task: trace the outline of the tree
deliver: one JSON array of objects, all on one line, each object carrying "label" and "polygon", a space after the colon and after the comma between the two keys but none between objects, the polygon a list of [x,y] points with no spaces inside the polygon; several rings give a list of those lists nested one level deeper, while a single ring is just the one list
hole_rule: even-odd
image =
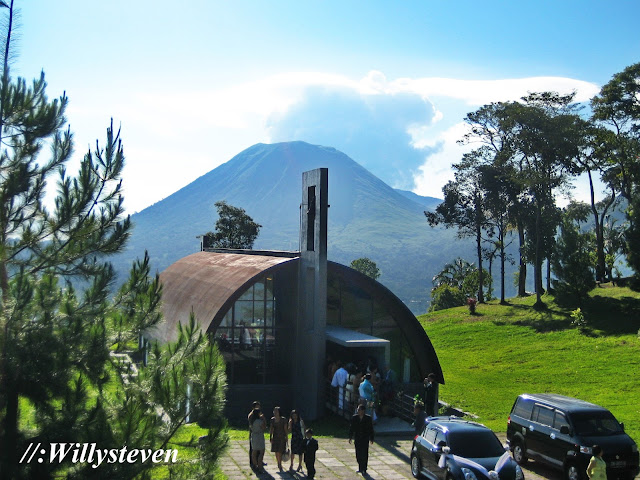
[{"label": "tree", "polygon": [[580,302],[585,299],[589,291],[595,287],[595,283],[590,255],[588,234],[580,233],[579,228],[571,218],[565,216],[560,227],[560,234],[556,244],[556,253],[553,257],[553,269],[557,279],[553,282],[557,300],[567,302]]},{"label": "tree", "polygon": [[447,228],[457,227],[459,238],[470,236],[475,237],[479,272],[478,299],[480,303],[484,303],[482,256],[482,232],[488,226],[485,209],[485,193],[480,186],[478,171],[476,167],[483,152],[478,150],[464,155],[462,161],[453,165],[455,171],[455,181],[450,181],[443,187],[444,199],[433,212],[429,211],[424,212],[430,226],[435,226],[442,223]]},{"label": "tree", "polygon": [[608,150],[605,160],[608,172],[605,179],[613,191],[619,192],[627,201],[627,230],[625,234],[629,264],[635,271],[636,283],[640,283],[640,257],[635,253],[638,246],[638,212],[637,199],[640,188],[640,62],[627,67],[621,72],[615,74],[612,78],[591,101],[594,120],[605,126],[608,130],[607,144]]},{"label": "tree", "polygon": [[205,234],[205,246],[212,248],[245,249],[252,249],[255,241],[258,236],[261,225],[257,224],[246,212],[244,209],[232,206],[223,201],[219,201],[215,203],[219,217],[215,226],[215,232],[209,232]]},{"label": "tree", "polygon": [[527,263],[525,252],[526,237],[525,226],[530,215],[529,201],[519,179],[522,174],[524,166],[517,158],[517,137],[518,133],[517,114],[521,106],[518,102],[499,102],[485,105],[473,112],[467,114],[464,121],[469,125],[469,130],[458,143],[464,144],[481,143],[480,151],[483,162],[479,164],[482,186],[487,195],[487,208],[488,220],[498,236],[497,240],[491,242],[500,250],[501,268],[502,301],[504,296],[504,270],[506,233],[511,228],[515,228],[518,234],[519,252],[518,296],[526,296]]},{"label": "tree", "polygon": [[[0,4],[8,20],[0,89],[0,478],[50,478],[64,474],[69,478],[147,478],[153,463],[86,465],[74,465],[70,458],[61,463],[18,463],[28,444],[55,442],[77,443],[100,442],[100,448],[163,448],[172,439],[190,409],[185,408],[185,383],[175,383],[170,389],[149,379],[154,372],[165,382],[177,380],[192,383],[190,405],[197,405],[214,425],[202,447],[199,462],[186,461],[171,467],[175,478],[195,478],[203,469],[211,471],[223,440],[224,421],[219,417],[225,383],[221,360],[214,347],[208,347],[193,324],[182,333],[176,345],[155,348],[150,368],[135,379],[111,353],[137,342],[139,334],[158,323],[161,288],[158,277],[150,277],[148,256],[133,265],[129,279],[114,297],[110,289],[116,277],[107,257],[123,250],[132,224],[124,214],[121,177],[125,159],[119,132],[109,127],[105,146],[88,152],[82,159],[77,177],[68,176],[66,166],[74,147],[70,130],[65,128],[66,95],[52,101],[47,98],[44,73],[29,86],[24,79],[11,80],[8,61],[14,18],[13,2]],[[45,185],[57,176],[57,194],[51,207],[45,206]],[[51,145],[51,156],[44,160],[39,157],[45,145]],[[27,426],[19,422],[21,411],[30,420]],[[177,405],[183,405],[180,414],[174,412]],[[182,364],[181,371],[169,366]]]},{"label": "tree", "polygon": [[544,259],[550,257],[558,221],[554,192],[567,186],[571,169],[571,162],[579,153],[579,144],[580,120],[572,103],[576,93],[561,95],[553,92],[532,93],[522,99],[523,103],[514,112],[517,134],[515,145],[516,157],[523,167],[518,178],[530,201],[534,215],[534,221],[529,224],[530,255],[533,260],[536,297],[536,307],[544,306],[541,297],[543,292],[542,277],[542,264]]},{"label": "tree", "polygon": [[464,305],[468,297],[456,287],[445,284],[442,284],[432,289],[431,294],[431,301],[429,311],[434,311],[446,309]]},{"label": "tree", "polygon": [[462,258],[458,257],[453,262],[447,263],[439,273],[434,276],[432,280],[434,287],[438,287],[442,285],[448,285],[461,290],[466,277],[470,275],[475,270],[475,266]]},{"label": "tree", "polygon": [[350,267],[376,280],[380,277],[381,273],[375,262],[370,259],[366,257],[362,257],[354,260],[351,262]]}]

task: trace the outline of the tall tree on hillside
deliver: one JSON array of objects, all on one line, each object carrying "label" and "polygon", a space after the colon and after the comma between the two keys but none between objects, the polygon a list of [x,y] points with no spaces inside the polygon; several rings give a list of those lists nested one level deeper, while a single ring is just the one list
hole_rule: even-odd
[{"label": "tall tree on hillside", "polygon": [[376,263],[367,257],[363,257],[354,260],[351,262],[350,267],[376,280],[380,277],[381,273]]},{"label": "tall tree on hillside", "polygon": [[593,119],[608,128],[610,133],[607,143],[610,153],[606,158],[610,173],[605,179],[612,188],[627,200],[628,208],[627,214],[628,230],[626,234],[629,265],[633,268],[640,284],[640,256],[636,255],[638,244],[638,227],[636,223],[639,218],[637,200],[640,190],[640,63],[636,63],[615,74],[612,78],[591,101]]},{"label": "tall tree on hillside", "polygon": [[455,171],[455,181],[450,181],[443,187],[444,199],[433,212],[425,211],[429,225],[433,227],[441,223],[447,228],[457,227],[459,238],[474,236],[476,243],[479,277],[478,286],[478,299],[479,303],[484,303],[484,278],[482,242],[484,229],[488,226],[485,209],[485,193],[480,185],[479,176],[476,166],[483,152],[477,150],[464,155],[460,163],[452,165]]},{"label": "tall tree on hillside", "polygon": [[244,209],[230,205],[224,201],[219,201],[215,203],[219,217],[215,226],[215,232],[209,232],[205,234],[205,246],[212,248],[245,249],[252,249],[253,245],[259,234],[261,225],[257,223],[248,215]]},{"label": "tall tree on hillside", "polygon": [[529,226],[531,247],[534,269],[534,282],[537,299],[536,306],[544,306],[541,297],[544,289],[542,282],[542,261],[550,256],[557,225],[557,218],[554,193],[568,185],[572,159],[577,157],[579,148],[576,124],[581,121],[572,103],[576,93],[561,95],[551,92],[531,94],[523,98],[523,103],[514,113],[517,132],[516,148],[518,160],[523,165],[522,174],[518,177],[531,202],[535,220]]},{"label": "tall tree on hillside", "polygon": [[526,296],[527,261],[526,256],[526,234],[525,227],[530,211],[527,198],[518,177],[523,174],[523,165],[516,156],[517,152],[516,142],[518,133],[516,118],[521,104],[514,102],[500,102],[486,105],[473,112],[467,114],[465,121],[469,126],[469,132],[465,134],[459,143],[464,144],[480,143],[484,166],[493,168],[490,176],[501,181],[488,183],[488,178],[485,178],[485,187],[489,192],[493,186],[499,190],[493,192],[491,202],[493,213],[501,212],[499,221],[507,220],[509,225],[517,231],[519,243],[519,257],[518,296]]},{"label": "tall tree on hillside", "polygon": [[[495,232],[495,239],[493,243],[497,251],[500,262],[500,280],[501,284],[500,303],[505,304],[505,265],[508,258],[506,247],[511,243],[506,240],[510,228],[512,209],[514,205],[513,199],[518,195],[518,187],[513,180],[513,175],[509,175],[508,164],[502,167],[492,164],[479,166],[481,184],[486,193],[486,204],[487,216],[489,223]],[[491,267],[488,272],[491,274]]]},{"label": "tall tree on hillside", "polygon": [[[124,215],[121,181],[124,155],[118,132],[109,127],[105,146],[88,152],[82,159],[77,177],[68,176],[65,167],[72,153],[72,134],[64,128],[67,98],[47,99],[44,73],[29,85],[21,77],[12,82],[8,60],[14,15],[13,3],[0,2],[0,13],[6,15],[5,52],[0,88],[0,479],[52,478],[63,473],[71,478],[140,478],[154,464],[103,465],[95,470],[89,465],[74,465],[71,458],[61,463],[19,462],[29,444],[54,442],[83,443],[100,441],[100,448],[121,448],[126,445],[144,448],[164,448],[173,437],[181,420],[178,414],[171,416],[177,405],[184,405],[185,389],[166,388],[147,379],[153,369],[127,384],[121,377],[128,375],[110,353],[137,339],[140,333],[158,322],[161,287],[158,278],[150,278],[148,257],[134,265],[128,282],[113,299],[109,290],[116,276],[107,258],[123,249],[131,228],[130,219]],[[194,384],[191,401],[213,418],[218,408],[217,425],[201,451],[199,463],[176,465],[174,469],[211,470],[221,444],[219,411],[224,385],[224,373],[215,350],[205,349],[194,327],[171,349],[157,347],[154,362],[184,361],[182,370],[174,373]],[[57,194],[50,208],[44,206],[45,184],[57,177]],[[40,158],[44,145],[52,147],[49,159]],[[26,408],[27,427],[19,422],[21,408]],[[168,422],[158,415],[159,410],[169,416]],[[172,371],[160,369],[161,375]],[[190,473],[181,478],[195,478]]]}]

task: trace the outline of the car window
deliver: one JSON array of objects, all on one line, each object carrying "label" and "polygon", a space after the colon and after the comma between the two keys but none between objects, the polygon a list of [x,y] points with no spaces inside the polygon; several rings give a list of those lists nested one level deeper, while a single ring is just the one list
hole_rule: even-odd
[{"label": "car window", "polygon": [[438,430],[432,427],[431,426],[430,428],[428,428],[424,436],[427,441],[435,445],[436,432],[437,434]]},{"label": "car window", "polygon": [[443,445],[447,445],[447,442],[445,433],[439,430],[436,436],[434,444],[437,446],[440,445],[445,446]]},{"label": "car window", "polygon": [[541,405],[535,404],[533,411],[532,420],[545,425],[552,426],[554,423],[554,410],[548,407]]},{"label": "car window", "polygon": [[557,411],[555,413],[554,425],[553,425],[555,429],[560,430],[562,426],[566,426],[569,427],[569,425],[565,415],[561,412]]},{"label": "car window", "polygon": [[513,409],[513,415],[519,416],[525,419],[530,420],[533,407],[533,402],[520,398],[518,398],[515,405]]},{"label": "car window", "polygon": [[505,451],[503,446],[495,435],[491,430],[478,429],[473,431],[449,432],[448,437],[448,444],[451,449],[451,453],[466,458],[477,458],[498,457],[504,454]]},{"label": "car window", "polygon": [[572,414],[571,418],[577,435],[586,436],[605,436],[623,433],[622,428],[616,418],[607,410],[602,412],[589,412]]}]

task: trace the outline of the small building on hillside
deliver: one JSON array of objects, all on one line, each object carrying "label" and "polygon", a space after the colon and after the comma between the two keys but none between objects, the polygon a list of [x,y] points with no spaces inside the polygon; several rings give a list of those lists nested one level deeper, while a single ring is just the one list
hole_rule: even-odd
[{"label": "small building on hillside", "polygon": [[354,363],[373,358],[379,365],[388,364],[401,382],[418,384],[428,373],[435,373],[440,383],[444,383],[442,371],[435,351],[422,326],[404,303],[380,283],[349,267],[327,260],[328,172],[326,167],[303,173],[302,189],[300,252],[237,250],[215,250],[203,247],[201,251],[178,260],[162,272],[164,321],[148,337],[162,341],[176,340],[178,322],[187,323],[192,310],[203,330],[217,343],[226,363],[228,386],[226,413],[230,419],[245,419],[252,401],[260,399],[266,412],[278,404],[286,411],[297,407],[309,421],[323,416],[328,386],[326,362],[328,357]]}]

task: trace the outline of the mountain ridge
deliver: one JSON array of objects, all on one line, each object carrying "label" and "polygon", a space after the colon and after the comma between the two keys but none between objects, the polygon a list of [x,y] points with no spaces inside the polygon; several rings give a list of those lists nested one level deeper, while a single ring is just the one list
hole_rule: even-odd
[{"label": "mountain ridge", "polygon": [[437,205],[437,200],[392,188],[345,154],[333,148],[297,141],[253,145],[164,199],[133,215],[134,230],[127,248],[113,263],[121,276],[132,262],[149,251],[153,267],[161,271],[178,259],[200,249],[196,236],[213,230],[217,216],[215,202],[222,200],[244,209],[262,228],[254,248],[268,250],[297,250],[299,243],[299,208],[301,196],[302,172],[322,167],[329,168],[329,213],[328,258],[347,265],[354,259],[367,256],[377,263],[383,274],[379,280],[388,287],[416,313],[423,313],[427,309],[431,279],[447,262],[458,256],[472,257],[473,248],[469,241],[457,239],[454,231],[429,227],[422,211]]}]

